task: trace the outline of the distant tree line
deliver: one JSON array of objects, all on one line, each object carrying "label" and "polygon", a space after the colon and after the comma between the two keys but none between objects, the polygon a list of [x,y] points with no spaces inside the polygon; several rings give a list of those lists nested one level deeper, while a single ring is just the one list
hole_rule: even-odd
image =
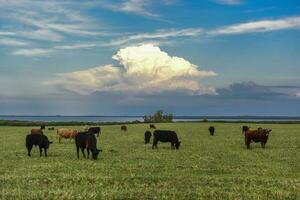
[{"label": "distant tree line", "polygon": [[156,111],[154,115],[145,115],[143,118],[145,123],[151,123],[168,122],[172,122],[173,120],[173,115],[171,114],[165,114],[164,115],[163,110],[159,110],[157,111]]}]

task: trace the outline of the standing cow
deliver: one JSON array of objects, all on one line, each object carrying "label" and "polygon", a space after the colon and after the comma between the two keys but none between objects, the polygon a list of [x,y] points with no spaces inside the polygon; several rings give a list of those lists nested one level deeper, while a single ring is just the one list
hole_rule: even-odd
[{"label": "standing cow", "polygon": [[122,125],[121,127],[121,131],[122,131],[126,132],[127,130],[127,126],[126,125]]},{"label": "standing cow", "polygon": [[78,133],[78,131],[77,130],[69,129],[61,128],[57,130],[57,134],[59,138],[59,143],[61,143],[62,138],[66,138],[64,139],[71,138],[69,139],[75,138],[75,137]]},{"label": "standing cow", "polygon": [[146,144],[150,143],[150,139],[152,135],[150,131],[146,131],[144,135],[145,139],[145,144]]},{"label": "standing cow", "polygon": [[215,127],[214,126],[210,126],[208,130],[209,130],[211,136],[213,136],[215,131]]},{"label": "standing cow", "polygon": [[92,133],[85,132],[81,132],[76,135],[75,140],[77,152],[77,157],[79,160],[79,148],[80,148],[84,157],[85,158],[86,158],[85,154],[84,149],[87,149],[88,158],[89,158],[90,150],[92,153],[92,158],[95,160],[97,160],[99,152],[102,151],[97,149],[97,141],[95,135]]},{"label": "standing cow", "polygon": [[249,130],[245,132],[245,144],[248,149],[250,149],[250,143],[253,142],[257,143],[260,142],[263,149],[264,147],[265,149],[266,142],[267,144],[268,137],[270,133],[273,130],[269,129],[265,129],[259,128],[256,130]]},{"label": "standing cow", "polygon": [[154,136],[152,149],[157,148],[157,145],[158,141],[163,142],[170,142],[171,144],[171,148],[174,149],[179,149],[180,145],[181,142],[178,140],[177,133],[173,131],[165,130],[155,130],[153,134],[153,136]]},{"label": "standing cow", "polygon": [[149,125],[150,129],[156,129],[156,126],[153,124],[151,124]]},{"label": "standing cow", "polygon": [[44,149],[44,153],[46,157],[47,155],[47,149],[48,149],[50,144],[52,144],[53,143],[48,140],[47,136],[39,134],[28,134],[26,137],[26,145],[28,152],[28,156],[31,156],[31,152],[33,145],[38,146],[39,146],[40,154],[41,157],[42,155],[42,149]]}]

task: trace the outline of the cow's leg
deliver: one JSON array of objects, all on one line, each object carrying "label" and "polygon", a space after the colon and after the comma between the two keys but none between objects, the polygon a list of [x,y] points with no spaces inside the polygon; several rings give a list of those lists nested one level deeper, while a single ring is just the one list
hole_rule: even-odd
[{"label": "cow's leg", "polygon": [[47,157],[47,149],[45,147],[44,150],[45,157]]},{"label": "cow's leg", "polygon": [[84,158],[86,158],[85,151],[84,153],[84,148],[81,148],[82,153]]},{"label": "cow's leg", "polygon": [[59,143],[61,143],[61,136],[59,136]]},{"label": "cow's leg", "polygon": [[261,147],[264,148],[265,148],[265,142],[261,142]]},{"label": "cow's leg", "polygon": [[157,142],[159,141],[154,140],[153,143],[152,149],[154,149],[154,146],[157,150]]},{"label": "cow's leg", "polygon": [[79,158],[79,147],[80,146],[76,145],[77,155],[78,160]]},{"label": "cow's leg", "polygon": [[28,156],[31,156],[31,151],[33,146],[31,145],[27,147],[28,152]]},{"label": "cow's leg", "polygon": [[87,150],[87,157],[89,160],[90,151],[88,147]]},{"label": "cow's leg", "polygon": [[171,149],[175,149],[174,145],[175,145],[172,141],[171,143]]},{"label": "cow's leg", "polygon": [[39,147],[40,154],[40,158],[42,155],[42,147]]},{"label": "cow's leg", "polygon": [[245,142],[247,149],[250,149],[250,146],[251,140],[247,138],[245,138]]}]

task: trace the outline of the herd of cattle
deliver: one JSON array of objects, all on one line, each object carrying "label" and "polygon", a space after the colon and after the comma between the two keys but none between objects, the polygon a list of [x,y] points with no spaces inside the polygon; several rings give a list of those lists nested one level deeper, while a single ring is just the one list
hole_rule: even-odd
[{"label": "herd of cattle", "polygon": [[[103,151],[97,148],[97,141],[96,136],[98,137],[101,132],[101,127],[87,127],[81,132],[77,130],[71,129],[61,128],[57,129],[57,135],[59,139],[59,143],[61,143],[62,139],[75,139],[75,143],[77,152],[77,157],[79,160],[79,150],[81,150],[84,158],[86,158],[85,149],[87,149],[87,158],[89,158],[90,151],[94,160],[97,160],[99,152]],[[47,150],[52,142],[49,141],[46,135],[44,135],[43,131],[45,128],[44,124],[38,129],[36,128],[31,130],[31,133],[26,136],[26,145],[28,152],[28,156],[31,156],[31,151],[33,146],[39,146],[40,156],[42,156],[42,151],[44,148],[44,155],[47,156]],[[250,127],[246,126],[242,126],[242,132],[245,138],[245,144],[248,149],[250,148],[250,143],[253,142],[258,143],[259,141],[264,149],[269,135],[272,130],[268,129],[259,128],[255,130],[250,130]],[[167,142],[171,143],[171,149],[179,149],[181,143],[178,138],[176,131],[164,130],[154,130],[153,135],[153,142],[152,149],[157,148],[158,142]],[[152,134],[151,132],[147,130],[144,135],[145,143],[146,144],[150,143],[150,141]],[[211,125],[208,129],[211,136],[213,136],[215,132],[215,127]],[[121,131],[127,131],[127,125],[121,125]],[[155,124],[149,124],[150,129],[156,129]],[[54,127],[49,127],[48,130],[54,130]]]}]

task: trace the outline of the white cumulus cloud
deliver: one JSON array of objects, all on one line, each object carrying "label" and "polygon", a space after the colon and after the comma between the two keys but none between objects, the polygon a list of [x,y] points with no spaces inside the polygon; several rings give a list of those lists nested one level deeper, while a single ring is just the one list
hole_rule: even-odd
[{"label": "white cumulus cloud", "polygon": [[56,79],[44,82],[47,85],[52,85],[81,94],[87,95],[97,91],[116,92],[128,92],[132,94],[139,93],[153,93],[167,91],[183,91],[193,95],[210,94],[215,93],[214,88],[202,86],[199,81],[201,78],[215,76],[216,72],[210,71],[200,70],[199,67],[182,58],[169,55],[158,47],[152,44],[142,44],[144,45],[128,47],[119,50],[113,57],[121,65],[117,66],[111,65],[100,66],[79,71],[58,74]]}]

